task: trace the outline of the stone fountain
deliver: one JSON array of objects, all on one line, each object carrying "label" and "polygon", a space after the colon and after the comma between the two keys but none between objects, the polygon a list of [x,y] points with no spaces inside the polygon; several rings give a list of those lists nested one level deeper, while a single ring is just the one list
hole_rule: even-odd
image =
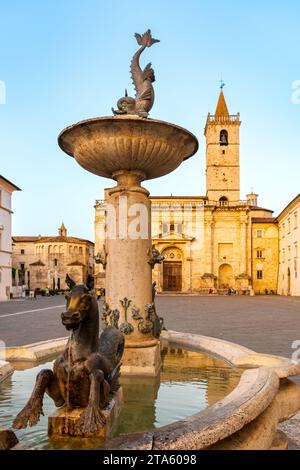
[{"label": "stone fountain", "polygon": [[[102,253],[97,257],[106,269],[106,301],[103,314],[104,324],[109,325],[114,314],[119,315],[119,327],[125,336],[125,349],[122,361],[122,374],[149,375],[156,375],[161,367],[159,336],[163,320],[157,315],[154,302],[155,293],[152,284],[152,267],[162,260],[162,255],[151,245],[151,205],[148,191],[141,186],[141,182],[168,174],[177,168],[183,161],[195,154],[198,148],[198,142],[195,136],[183,128],[170,123],[148,118],[149,112],[154,104],[154,92],[152,84],[155,80],[153,70],[150,63],[143,70],[138,62],[143,51],[157,42],[149,30],[142,35],[135,35],[140,47],[132,59],[131,66],[132,77],[136,90],[136,97],[132,98],[126,95],[118,100],[118,110],[113,110],[114,116],[94,118],[82,121],[63,130],[58,139],[60,147],[77,161],[86,170],[100,176],[114,179],[118,184],[107,191],[106,202],[108,206],[106,240]],[[133,230],[138,223],[141,227],[140,234]],[[137,212],[139,216],[137,223]]]},{"label": "stone fountain", "polygon": [[[147,117],[154,103],[154,74],[150,63],[142,70],[139,63],[141,53],[156,42],[149,30],[144,34],[135,36],[140,47],[131,62],[131,71],[136,90],[136,98],[126,95],[119,99],[114,116],[89,119],[66,128],[59,136],[59,146],[84,168],[96,175],[114,179],[118,184],[107,191],[106,238],[102,253],[97,254],[96,259],[106,270],[106,301],[102,315],[103,329],[99,340],[99,314],[91,278],[85,284],[77,285],[68,277],[70,292],[67,296],[67,309],[62,315],[62,322],[70,332],[69,341],[61,340],[61,354],[57,357],[52,370],[44,369],[39,372],[31,397],[14,421],[15,429],[36,424],[42,412],[43,396],[46,392],[60,409],[49,418],[48,433],[55,436],[106,437],[119,413],[122,401],[122,392],[118,381],[122,360],[122,374],[157,376],[161,365],[159,336],[178,347],[205,352],[212,356],[224,359],[232,367],[244,369],[239,383],[232,392],[207,409],[157,429],[120,436],[106,443],[101,449],[137,450],[204,449],[270,449],[287,448],[286,439],[277,430],[278,424],[290,418],[300,409],[300,387],[287,378],[300,374],[300,364],[285,358],[257,353],[242,346],[214,338],[171,331],[162,332],[163,322],[155,308],[155,288],[152,284],[151,273],[153,266],[164,259],[151,243],[151,209],[148,191],[141,186],[142,181],[168,174],[196,152],[198,147],[197,139],[188,131],[175,125]],[[50,346],[38,344],[24,347],[27,356],[30,351],[33,355]]]},{"label": "stone fountain", "polygon": [[61,149],[74,158],[83,168],[97,175],[114,179],[118,184],[108,191],[107,203],[110,213],[107,220],[106,242],[102,253],[96,256],[106,269],[106,301],[103,311],[103,330],[99,338],[99,313],[91,279],[78,286],[68,275],[66,280],[71,292],[67,296],[67,310],[62,313],[62,322],[70,333],[69,340],[62,354],[56,359],[53,369],[44,369],[37,375],[36,383],[29,401],[16,417],[13,424],[17,429],[35,425],[43,412],[42,405],[45,392],[51,397],[59,409],[48,420],[48,433],[53,436],[106,437],[120,410],[122,396],[118,380],[122,360],[122,374],[157,376],[161,365],[159,336],[163,327],[163,319],[158,316],[154,303],[155,287],[152,283],[152,267],[164,259],[151,243],[151,206],[148,191],[140,185],[142,181],[168,174],[196,152],[198,147],[197,139],[188,131],[178,126],[165,122],[147,118],[154,101],[154,73],[150,63],[142,70],[139,63],[140,56],[143,51],[157,42],[149,30],[142,35],[135,34],[139,47],[131,62],[131,71],[136,90],[136,98],[128,97],[127,92],[118,102],[118,110],[113,110],[114,116],[94,118],[82,121],[63,130],[58,139]]}]

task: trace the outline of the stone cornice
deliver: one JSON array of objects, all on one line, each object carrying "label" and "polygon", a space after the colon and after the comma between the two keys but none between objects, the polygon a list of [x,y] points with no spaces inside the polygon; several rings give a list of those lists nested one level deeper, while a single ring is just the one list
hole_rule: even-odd
[{"label": "stone cornice", "polygon": [[11,214],[13,214],[13,211],[12,210],[5,207],[1,205],[0,204],[0,209],[1,209]]}]

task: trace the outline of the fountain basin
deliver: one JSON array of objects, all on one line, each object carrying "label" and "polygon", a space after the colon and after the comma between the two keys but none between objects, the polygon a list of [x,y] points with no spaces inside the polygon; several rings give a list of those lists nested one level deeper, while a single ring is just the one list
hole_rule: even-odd
[{"label": "fountain basin", "polygon": [[[300,374],[300,364],[294,364],[286,358],[257,353],[245,347],[219,339],[198,335],[168,331],[163,333],[163,339],[172,342],[178,347],[182,347],[196,351],[204,351],[217,358],[221,358],[230,364],[245,368],[237,387],[225,397],[205,410],[171,424],[159,428],[151,432],[125,434],[109,441],[98,449],[109,450],[197,450],[203,449],[216,450],[250,450],[287,449],[288,445],[286,437],[277,431],[277,425],[295,415],[300,410],[300,387],[286,377]],[[251,356],[251,365],[249,360]]]},{"label": "fountain basin", "polygon": [[[300,408],[300,388],[287,377],[300,374],[300,364],[294,364],[286,358],[257,353],[243,346],[219,339],[198,335],[168,331],[162,333],[162,343],[166,343],[169,354],[165,355],[163,350],[163,368],[159,377],[144,377],[122,376],[121,380],[125,401],[125,405],[111,434],[112,439],[107,441],[100,449],[145,449],[149,450],[162,449],[258,449],[287,448],[287,443],[277,431],[278,424],[292,417]],[[43,423],[39,424],[39,445],[34,438],[34,448],[60,448],[61,444],[49,444],[47,436],[47,417],[42,417]],[[96,440],[90,439],[73,440],[68,438],[64,448],[94,448],[100,444]],[[24,403],[35,378],[37,370],[32,368],[30,384],[26,385],[26,374],[31,372],[24,370],[25,376],[19,381]],[[202,407],[197,390],[198,384],[205,385],[205,380],[211,371],[213,380],[206,388],[206,405]],[[36,346],[31,344],[29,349],[43,351],[45,359],[51,349],[51,342],[45,342],[45,348],[41,343]],[[48,416],[54,409],[53,403],[46,397],[44,409]],[[9,422],[5,411],[0,425],[8,427]],[[180,380],[175,377],[181,367],[186,369]],[[16,410],[21,407],[20,397],[14,397]],[[157,396],[160,389],[162,393],[161,401],[157,401]],[[11,378],[2,383],[9,388]],[[65,346],[66,339],[61,339],[61,348]],[[22,443],[25,430],[18,437]],[[166,418],[162,415],[165,409],[169,410]],[[30,432],[36,432],[36,428],[30,428]],[[177,391],[183,394],[176,398]],[[43,436],[40,435],[44,425]],[[173,410],[170,415],[170,404]]]},{"label": "fountain basin", "polygon": [[[239,381],[241,370],[233,369],[222,361],[205,354],[189,351],[165,343],[162,348],[162,355],[163,369],[158,377],[121,376],[121,382],[124,404],[117,419],[109,419],[108,426],[111,430],[111,437],[118,436],[124,432],[133,432],[140,431],[151,432],[158,427],[175,422],[180,419],[192,415],[198,411],[206,408],[228,394],[235,388]],[[44,415],[36,426],[16,431],[16,435],[23,447],[34,449],[83,449],[94,448],[102,444],[105,437],[103,433],[96,437],[77,437],[73,435],[64,436],[64,407],[57,410],[51,399],[46,395],[44,399]],[[43,368],[52,368],[52,361],[45,364],[36,364],[21,362],[14,362],[15,372],[13,376],[5,381],[0,391],[0,426],[10,427],[14,416],[24,404],[35,381],[36,374]],[[48,435],[47,430],[47,424],[56,431],[61,428],[60,437],[57,433]],[[70,417],[77,421],[79,409]],[[70,421],[70,432],[73,425]]]},{"label": "fountain basin", "polygon": [[147,119],[136,116],[124,115],[126,116],[100,117],[81,121],[64,129],[59,135],[58,142],[62,150],[74,158],[86,170],[102,177],[113,178],[115,173],[121,170],[134,171],[139,171],[144,175],[143,179],[152,179],[168,174],[174,170],[185,160],[195,154],[198,149],[198,142],[195,136],[184,128],[163,121],[152,119]]}]

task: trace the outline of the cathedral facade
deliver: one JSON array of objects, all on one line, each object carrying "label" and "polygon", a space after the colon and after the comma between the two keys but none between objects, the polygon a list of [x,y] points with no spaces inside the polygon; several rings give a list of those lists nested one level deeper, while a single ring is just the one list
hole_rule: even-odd
[{"label": "cathedral facade", "polygon": [[[239,132],[241,123],[239,114],[229,114],[222,88],[214,115],[208,114],[204,132],[206,143],[206,194],[202,196],[151,196],[152,242],[164,257],[163,263],[156,265],[153,271],[153,278],[159,292],[209,293],[233,290],[239,293],[276,293],[278,278],[278,221],[272,216],[274,211],[258,206],[258,194],[248,194],[245,199],[241,199],[240,192]],[[103,236],[106,219],[106,201],[96,200],[95,211],[95,252],[101,251],[105,243]],[[105,286],[105,271],[102,265],[98,264],[95,271],[97,284]]]}]

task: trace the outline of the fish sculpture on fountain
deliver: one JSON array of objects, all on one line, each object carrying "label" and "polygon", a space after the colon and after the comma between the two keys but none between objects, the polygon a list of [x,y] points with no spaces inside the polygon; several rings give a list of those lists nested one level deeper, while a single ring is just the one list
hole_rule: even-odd
[{"label": "fish sculpture on fountain", "polygon": [[149,62],[143,70],[142,70],[139,63],[140,56],[145,49],[160,41],[157,39],[152,38],[150,28],[142,35],[136,33],[135,36],[137,42],[140,47],[136,53],[135,53],[131,62],[131,75],[136,92],[135,98],[129,97],[125,89],[125,96],[119,99],[117,103],[118,110],[111,109],[115,115],[129,114],[130,115],[136,115],[147,118],[154,103],[154,90],[152,84],[155,80],[154,70],[152,68]]}]

